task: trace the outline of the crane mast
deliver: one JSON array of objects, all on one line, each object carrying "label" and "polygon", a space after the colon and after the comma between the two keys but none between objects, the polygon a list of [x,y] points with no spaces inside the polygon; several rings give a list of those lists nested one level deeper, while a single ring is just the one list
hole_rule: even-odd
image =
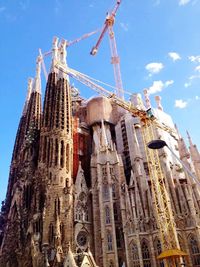
[{"label": "crane mast", "polygon": [[131,102],[124,101],[118,96],[92,81],[88,76],[70,68],[65,66],[59,62],[56,64],[56,68],[87,86],[101,95],[112,100],[112,102],[130,112],[134,116],[140,118],[142,125],[142,134],[145,146],[149,170],[149,174],[151,182],[151,186],[152,194],[154,200],[157,217],[157,220],[161,239],[163,252],[168,252],[168,257],[166,261],[166,266],[175,266],[175,258],[177,258],[177,251],[179,251],[181,256],[187,254],[181,251],[180,252],[180,248],[177,235],[175,223],[170,200],[169,195],[166,189],[165,182],[165,178],[160,165],[160,161],[159,156],[157,150],[151,150],[146,148],[146,145],[151,141],[155,139],[155,129],[158,128],[168,132],[170,134],[176,139],[176,134],[174,130],[170,127],[160,122],[150,113],[144,110],[138,109],[137,107],[133,106]]},{"label": "crane mast", "polygon": [[114,75],[116,88],[116,95],[121,98],[124,99],[123,87],[121,75],[120,64],[120,59],[118,55],[116,42],[115,35],[113,30],[113,26],[115,21],[115,17],[118,9],[121,3],[121,0],[118,0],[115,6],[110,14],[108,13],[106,17],[102,31],[98,40],[96,44],[92,49],[90,53],[92,55],[96,55],[96,53],[97,53],[102,40],[106,32],[108,31],[109,36],[109,40],[111,53],[111,64],[113,64]]}]

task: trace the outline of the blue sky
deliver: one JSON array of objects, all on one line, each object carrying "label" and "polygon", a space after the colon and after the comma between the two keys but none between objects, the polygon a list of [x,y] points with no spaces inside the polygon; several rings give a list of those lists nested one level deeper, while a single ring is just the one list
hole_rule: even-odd
[{"label": "blue sky", "polygon": [[[200,33],[199,29],[200,21],[200,0],[123,0],[116,18],[115,29],[118,51],[120,56],[122,77],[124,87],[126,91],[142,93],[143,88],[149,88],[153,105],[155,105],[154,98],[156,94],[161,95],[164,110],[171,115],[178,126],[181,133],[185,138],[186,128],[190,133],[194,142],[200,147],[199,121],[200,109]],[[0,119],[1,123],[0,140],[0,200],[4,200],[12,151],[18,124],[21,114],[26,93],[28,77],[35,77],[35,61],[38,54],[38,47],[45,51],[51,50],[52,37],[56,36],[69,40],[73,40],[102,26],[107,11],[111,10],[116,0],[106,0],[102,1],[92,0],[75,0],[71,1],[57,0],[0,0],[0,31],[1,35],[0,48]],[[114,85],[113,71],[110,61],[110,53],[108,37],[104,38],[98,54],[94,57],[89,55],[90,50],[97,40],[97,34],[68,48],[68,66],[104,82]],[[88,97],[93,94],[90,90],[74,81],[76,87],[80,88],[82,96]],[[43,94],[45,87],[44,76],[43,81]]]}]

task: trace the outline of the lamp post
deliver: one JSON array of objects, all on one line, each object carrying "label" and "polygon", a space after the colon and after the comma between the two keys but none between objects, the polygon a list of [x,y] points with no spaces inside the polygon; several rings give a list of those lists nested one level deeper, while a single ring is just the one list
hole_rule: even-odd
[{"label": "lamp post", "polygon": [[180,162],[186,172],[200,185],[200,183],[196,176],[192,173],[185,163],[178,157],[177,156],[173,151],[167,144],[164,140],[157,139],[159,140],[153,140],[151,141],[147,144],[148,148],[153,149],[160,149],[164,147],[167,147],[175,158]]}]

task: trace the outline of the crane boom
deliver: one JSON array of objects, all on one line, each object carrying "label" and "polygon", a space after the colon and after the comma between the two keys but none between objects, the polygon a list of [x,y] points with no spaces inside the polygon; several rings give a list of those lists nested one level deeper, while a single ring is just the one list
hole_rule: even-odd
[{"label": "crane boom", "polygon": [[121,4],[121,0],[118,0],[111,13],[111,14],[108,13],[106,17],[102,31],[98,39],[96,44],[92,49],[90,53],[92,55],[96,55],[97,52],[101,42],[105,34],[108,29],[109,26],[113,26],[116,14],[120,4]]},{"label": "crane boom", "polygon": [[67,67],[59,62],[54,66],[57,68],[61,71],[82,83],[83,84],[89,87],[96,92],[101,95],[112,100],[112,102],[116,104],[126,110],[132,113],[135,117],[139,117],[142,122],[148,120],[152,122],[155,126],[165,131],[166,131],[175,138],[177,139],[177,134],[172,128],[165,124],[158,121],[156,117],[152,115],[152,113],[147,110],[148,111],[139,109],[136,107],[130,102],[122,100],[122,99],[112,92],[107,90],[103,87],[94,82],[86,75],[71,68]]},{"label": "crane boom", "polygon": [[90,53],[92,55],[96,55],[96,53],[97,53],[102,40],[106,32],[108,31],[109,37],[110,46],[111,52],[111,64],[113,64],[114,75],[116,87],[117,88],[116,93],[120,98],[124,99],[124,94],[122,80],[121,76],[120,63],[120,59],[118,55],[117,48],[113,27],[115,21],[115,17],[118,9],[121,3],[121,0],[118,0],[115,6],[110,14],[108,12],[108,15],[106,17],[102,31],[98,39],[96,44],[92,49]]},{"label": "crane boom", "polygon": [[76,39],[71,41],[67,41],[67,47],[68,47],[74,44],[79,42],[80,41],[85,39],[95,34],[100,30],[98,29],[96,30],[91,32],[83,35],[80,37]]},{"label": "crane boom", "polygon": [[[71,41],[68,41],[66,40],[67,45],[66,46],[68,47],[77,43],[95,34],[100,30],[98,29],[89,33],[87,33],[76,39]],[[39,50],[39,54],[41,57],[42,63],[42,67],[46,81],[47,81],[48,77],[48,75],[45,64],[44,59],[46,57],[52,54],[52,51],[48,51],[44,53],[43,54],[40,48]]]},{"label": "crane boom", "polygon": [[153,195],[159,230],[162,243],[162,247],[163,251],[168,252],[169,258],[169,263],[171,258],[173,259],[176,257],[177,249],[185,255],[180,249],[175,224],[174,215],[173,217],[171,202],[165,184],[165,178],[160,165],[160,160],[157,150],[152,150],[146,149],[146,145],[151,141],[155,139],[155,128],[157,127],[169,133],[173,136],[176,137],[173,129],[168,126],[164,124],[159,122],[154,116],[150,116],[148,111],[138,109],[138,108],[132,105],[132,103],[125,101],[120,98],[113,93],[107,90],[101,86],[90,80],[88,76],[70,68],[65,66],[59,62],[54,66],[66,74],[76,79],[82,83],[89,87],[98,93],[112,100],[116,104],[121,107],[130,112],[135,116],[139,117],[141,121],[142,125],[142,134],[145,146],[149,171],[149,175],[151,182],[152,195]]}]

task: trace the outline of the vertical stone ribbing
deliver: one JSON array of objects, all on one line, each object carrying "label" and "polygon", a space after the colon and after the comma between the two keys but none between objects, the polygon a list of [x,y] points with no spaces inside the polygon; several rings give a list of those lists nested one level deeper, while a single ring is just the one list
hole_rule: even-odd
[{"label": "vertical stone ribbing", "polygon": [[[40,170],[46,174],[43,180],[50,185],[46,191],[46,196],[51,196],[50,200],[46,197],[44,218],[43,227],[44,230],[42,240],[43,245],[48,244],[48,250],[56,249],[57,260],[61,259],[63,254],[66,250],[69,242],[73,245],[73,203],[72,190],[73,186],[72,179],[73,149],[72,126],[72,118],[70,90],[69,82],[63,77],[54,72],[49,75],[45,94],[43,122],[41,132],[40,153]],[[62,230],[58,235],[58,223],[62,229]]]}]

